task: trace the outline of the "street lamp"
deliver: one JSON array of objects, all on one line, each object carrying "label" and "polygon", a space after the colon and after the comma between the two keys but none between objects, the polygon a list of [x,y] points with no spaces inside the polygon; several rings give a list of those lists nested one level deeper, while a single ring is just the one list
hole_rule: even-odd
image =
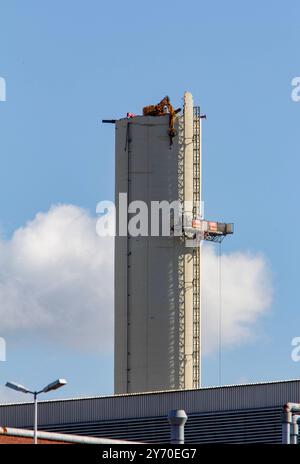
[{"label": "street lamp", "polygon": [[49,384],[39,391],[32,391],[25,387],[25,386],[12,382],[7,382],[5,386],[14,390],[28,394],[29,393],[33,395],[34,397],[34,444],[37,444],[37,409],[38,407],[37,396],[42,393],[46,393],[50,391],[55,390],[67,384],[67,381],[64,379],[57,379],[57,380]]}]

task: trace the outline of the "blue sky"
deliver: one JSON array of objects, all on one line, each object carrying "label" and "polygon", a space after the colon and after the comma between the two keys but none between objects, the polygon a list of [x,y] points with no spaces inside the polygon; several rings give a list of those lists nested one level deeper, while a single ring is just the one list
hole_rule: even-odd
[{"label": "blue sky", "polygon": [[[144,105],[157,102],[167,93],[176,107],[181,105],[184,91],[189,89],[207,117],[204,127],[204,195],[206,216],[235,223],[235,236],[224,242],[223,251],[243,250],[264,255],[272,271],[274,291],[272,308],[260,323],[256,342],[223,352],[223,382],[256,381],[299,377],[300,364],[291,361],[291,338],[300,335],[300,315],[298,298],[300,253],[297,237],[299,227],[298,200],[300,195],[299,170],[299,144],[300,104],[291,100],[291,79],[300,75],[300,64],[298,56],[300,6],[298,1],[274,2],[203,1],[128,2],[72,1],[28,1],[2,0],[0,7],[0,74],[7,82],[7,102],[0,102],[0,224],[3,237],[8,240],[14,231],[40,212],[46,212],[52,204],[64,203],[86,208],[94,215],[97,201],[114,198],[114,132],[112,126],[101,124],[102,118],[119,118],[130,112],[139,113]],[[113,388],[112,356],[78,352],[41,340],[17,341],[13,335],[2,333],[0,320],[0,335],[7,338],[7,363],[0,363],[0,383],[12,378],[34,386],[62,375],[69,379],[69,385],[52,397],[111,393]],[[215,384],[219,381],[217,356],[204,361],[204,385]]]}]

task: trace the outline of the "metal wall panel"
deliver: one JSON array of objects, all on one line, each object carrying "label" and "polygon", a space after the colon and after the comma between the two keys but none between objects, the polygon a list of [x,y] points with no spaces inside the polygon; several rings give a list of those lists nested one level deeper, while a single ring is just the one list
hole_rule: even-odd
[{"label": "metal wall panel", "polygon": [[[162,392],[124,395],[105,397],[99,397],[40,402],[39,409],[39,423],[47,426],[88,422],[93,422],[130,420],[165,417],[171,409],[184,409],[189,416],[196,414],[231,412],[252,409],[281,408],[285,402],[300,402],[300,380],[292,380],[279,382],[207,388],[196,390]],[[32,403],[19,403],[21,404],[0,405],[0,425],[12,427],[30,427],[32,423],[33,408]]]},{"label": "metal wall panel", "polygon": [[[185,441],[190,444],[197,443],[281,443],[281,408],[264,408],[259,409],[234,411],[214,413],[200,413],[190,414],[185,429]],[[164,444],[170,442],[170,429],[167,418],[163,417],[155,417],[123,420],[119,421],[114,420],[108,421],[80,422],[73,424],[62,424],[47,426],[40,425],[39,429],[48,431],[106,438]]]}]

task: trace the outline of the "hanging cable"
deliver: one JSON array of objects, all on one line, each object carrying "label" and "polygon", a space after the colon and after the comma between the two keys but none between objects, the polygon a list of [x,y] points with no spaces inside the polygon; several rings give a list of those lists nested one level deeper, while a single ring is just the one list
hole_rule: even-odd
[{"label": "hanging cable", "polygon": [[219,384],[221,387],[222,381],[222,319],[223,313],[222,315],[223,310],[222,293],[222,244],[223,243],[219,242],[218,271],[218,275],[219,283],[218,281],[219,289],[219,335]]}]

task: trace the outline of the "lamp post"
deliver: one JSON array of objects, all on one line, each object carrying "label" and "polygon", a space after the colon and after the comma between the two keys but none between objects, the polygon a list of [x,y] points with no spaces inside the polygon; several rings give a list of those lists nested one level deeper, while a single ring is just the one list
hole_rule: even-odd
[{"label": "lamp post", "polygon": [[57,380],[49,384],[39,391],[32,391],[22,385],[12,382],[8,382],[6,383],[6,387],[10,388],[17,391],[28,394],[29,393],[33,395],[34,401],[34,444],[37,444],[37,419],[38,403],[37,399],[38,395],[42,393],[46,393],[50,391],[55,390],[67,384],[67,381],[64,379],[57,379]]}]

